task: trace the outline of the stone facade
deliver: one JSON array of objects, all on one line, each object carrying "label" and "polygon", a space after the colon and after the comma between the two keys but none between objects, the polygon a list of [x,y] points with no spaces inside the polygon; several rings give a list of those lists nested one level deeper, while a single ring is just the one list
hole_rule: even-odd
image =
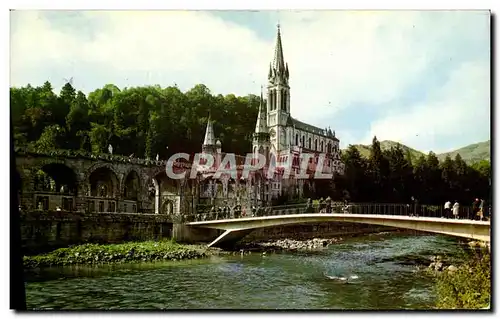
[{"label": "stone facade", "polygon": [[181,212],[189,213],[195,203],[190,199],[195,198],[196,191],[192,182],[184,180],[172,180],[167,177],[165,171],[166,161],[149,161],[138,159],[123,159],[118,161],[110,156],[75,156],[31,153],[18,151],[16,155],[16,167],[21,179],[21,189],[19,196],[21,209],[29,211],[34,209],[91,212],[155,213],[181,214]]},{"label": "stone facade", "polygon": [[[252,173],[245,179],[235,178],[225,175],[218,179],[214,178],[215,169],[205,169],[198,171],[195,179],[190,179],[191,164],[175,164],[173,168],[186,171],[185,178],[178,180],[169,178],[166,173],[166,161],[155,161],[140,159],[122,158],[118,160],[114,157],[105,155],[97,156],[76,156],[33,153],[18,151],[16,155],[16,167],[21,179],[21,190],[19,194],[20,209],[24,211],[41,210],[53,210],[106,213],[110,212],[173,215],[190,215],[200,212],[205,212],[215,209],[250,210],[252,206],[265,205],[262,184],[264,180],[259,172]],[[223,158],[224,154],[219,152],[216,158]]]}]

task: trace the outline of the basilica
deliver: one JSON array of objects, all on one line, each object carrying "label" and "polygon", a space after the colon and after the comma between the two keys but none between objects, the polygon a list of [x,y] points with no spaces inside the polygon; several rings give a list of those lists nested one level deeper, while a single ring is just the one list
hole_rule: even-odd
[{"label": "basilica", "polygon": [[[307,153],[312,154],[307,166],[312,172],[319,169],[325,174],[343,174],[344,166],[340,159],[339,140],[331,129],[322,129],[300,121],[292,117],[289,80],[289,67],[284,58],[280,27],[278,25],[274,56],[269,66],[268,79],[264,100],[261,88],[261,99],[252,144],[252,154],[263,154],[273,166],[277,168],[275,176],[259,179],[254,175],[255,184],[258,191],[252,192],[259,200],[264,202],[279,196],[301,197],[305,187],[315,189],[314,179],[299,179],[295,178],[303,166],[301,162],[302,154]],[[211,122],[209,118],[202,151],[216,154],[216,162],[221,162],[223,155],[221,142],[215,139]],[[321,153],[324,157],[322,168],[317,167]],[[284,178],[283,172],[290,171],[290,178]]]}]

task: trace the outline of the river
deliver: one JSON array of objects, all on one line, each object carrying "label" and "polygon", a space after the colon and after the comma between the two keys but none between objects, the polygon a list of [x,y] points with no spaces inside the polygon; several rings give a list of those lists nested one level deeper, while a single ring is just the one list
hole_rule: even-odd
[{"label": "river", "polygon": [[[416,271],[416,266],[403,262],[411,257],[428,257],[435,254],[459,256],[461,250],[459,244],[451,238],[442,236],[415,236],[384,233],[351,238],[319,251],[239,255],[231,256],[219,256],[201,260],[122,265],[108,265],[96,267],[73,267],[53,268],[26,274],[27,309],[355,309],[359,310],[378,309],[431,309],[435,301],[432,280],[421,272]],[[348,283],[328,278],[329,275],[349,278]]]}]

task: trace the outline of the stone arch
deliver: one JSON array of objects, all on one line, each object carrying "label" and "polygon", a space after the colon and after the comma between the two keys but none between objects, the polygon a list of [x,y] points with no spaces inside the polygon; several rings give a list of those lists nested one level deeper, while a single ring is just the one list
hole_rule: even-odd
[{"label": "stone arch", "polygon": [[295,145],[297,145],[298,147],[299,143],[299,135],[297,132],[295,135]]},{"label": "stone arch", "polygon": [[119,180],[118,175],[111,164],[107,163],[97,163],[90,168],[87,172],[85,180],[87,181],[88,185],[88,189],[90,196],[97,197],[105,197],[114,198],[118,197],[119,191]]},{"label": "stone arch", "polygon": [[120,184],[120,193],[123,199],[128,200],[135,200],[135,201],[139,200],[140,195],[140,191],[143,186],[142,180],[139,174],[135,168],[131,168],[124,174],[122,182]]},{"label": "stone arch", "polygon": [[328,144],[328,150],[327,148],[329,154],[330,153],[332,152],[332,145],[330,141]]},{"label": "stone arch", "polygon": [[180,197],[179,193],[180,185],[179,180],[175,180],[168,178],[165,170],[161,170],[155,175],[151,178],[153,186],[155,199],[155,214],[176,214],[180,213]]},{"label": "stone arch", "polygon": [[320,151],[323,152],[324,152],[324,141],[321,141],[320,146]]},{"label": "stone arch", "polygon": [[166,198],[161,202],[159,213],[163,214],[172,215],[174,212],[174,201],[170,199]]},{"label": "stone arch", "polygon": [[37,166],[33,168],[33,172],[32,176],[34,184],[34,190],[36,191],[53,192],[76,195],[78,188],[78,180],[76,172],[63,161],[59,160],[45,160],[40,162]]},{"label": "stone arch", "polygon": [[315,139],[314,144],[314,150],[317,151],[318,151],[318,141],[319,140]]}]

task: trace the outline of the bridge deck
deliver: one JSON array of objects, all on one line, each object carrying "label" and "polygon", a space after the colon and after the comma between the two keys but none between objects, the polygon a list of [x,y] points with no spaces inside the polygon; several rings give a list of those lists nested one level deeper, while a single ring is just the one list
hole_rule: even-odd
[{"label": "bridge deck", "polygon": [[[370,224],[401,228],[467,238],[489,242],[490,240],[490,222],[464,219],[451,219],[436,217],[424,217],[393,215],[357,214],[318,213],[301,213],[303,214],[280,215],[265,216],[203,221],[186,223],[188,225],[194,227],[218,229],[226,232],[213,241],[209,246],[239,239],[253,229],[268,227],[289,225],[294,224],[318,222],[344,222]],[[240,238],[237,234],[241,234]]]},{"label": "bridge deck", "polygon": [[304,213],[302,214],[278,215],[251,217],[246,217],[226,219],[193,222],[186,223],[189,225],[213,225],[225,223],[237,223],[262,220],[289,219],[301,218],[302,219],[319,218],[328,221],[332,219],[332,217],[339,218],[355,219],[362,218],[390,220],[412,220],[422,222],[435,222],[439,221],[444,223],[476,225],[490,225],[490,221],[479,221],[467,219],[458,219],[435,217],[421,217],[398,215],[388,215],[366,214],[348,214],[328,213],[330,214],[322,213]]}]

